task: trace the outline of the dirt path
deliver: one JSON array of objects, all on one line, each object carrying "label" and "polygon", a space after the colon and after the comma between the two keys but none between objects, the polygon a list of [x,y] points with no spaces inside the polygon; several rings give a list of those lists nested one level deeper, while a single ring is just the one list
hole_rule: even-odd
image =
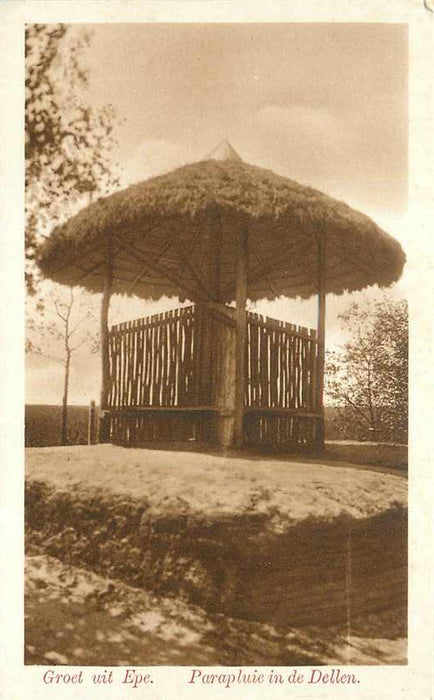
[{"label": "dirt path", "polygon": [[[224,615],[212,615],[180,599],[157,596],[99,576],[86,570],[65,565],[55,558],[36,554],[28,557],[26,581],[26,664],[97,666],[204,665],[276,665],[365,664],[405,664],[406,643],[404,610],[394,609],[353,621],[349,636],[346,627],[292,629],[238,620]],[[378,638],[386,629],[389,638]]]}]

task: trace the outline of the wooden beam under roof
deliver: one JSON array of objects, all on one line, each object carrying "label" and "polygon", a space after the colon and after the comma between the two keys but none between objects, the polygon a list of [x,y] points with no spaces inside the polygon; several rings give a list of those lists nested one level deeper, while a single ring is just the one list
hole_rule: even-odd
[{"label": "wooden beam under roof", "polygon": [[[126,294],[132,294],[133,290],[139,281],[145,273],[148,268],[149,270],[149,265],[144,265],[138,273],[134,278],[126,290]],[[160,251],[156,254],[150,263],[151,266],[157,263],[172,244],[172,241],[167,241],[162,247]]]},{"label": "wooden beam under roof", "polygon": [[196,267],[192,263],[189,259],[182,247],[179,239],[174,237],[173,233],[167,231],[165,232],[167,240],[173,243],[182,262],[181,264],[187,268],[206,298],[211,300],[212,295],[203,280]]},{"label": "wooden beam under roof", "polygon": [[157,271],[161,276],[173,284],[187,294],[192,295],[190,298],[194,300],[198,299],[207,300],[207,297],[204,298],[200,290],[194,288],[187,284],[171,271],[164,268],[158,263],[151,264],[151,261],[145,259],[141,251],[137,250],[132,243],[124,240],[123,248],[130,255],[141,262],[151,270]]}]

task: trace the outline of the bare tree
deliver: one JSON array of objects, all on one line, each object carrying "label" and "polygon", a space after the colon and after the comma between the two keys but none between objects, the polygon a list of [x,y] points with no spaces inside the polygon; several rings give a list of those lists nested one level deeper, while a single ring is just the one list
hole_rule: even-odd
[{"label": "bare tree", "polygon": [[61,445],[68,445],[68,398],[72,356],[81,348],[87,344],[89,352],[96,352],[98,348],[98,334],[90,326],[95,327],[95,316],[93,310],[76,299],[71,287],[66,298],[62,298],[59,293],[54,292],[49,295],[49,301],[37,319],[28,319],[27,327],[26,352],[35,354],[62,364],[64,368],[62,406],[61,432],[60,439]]}]

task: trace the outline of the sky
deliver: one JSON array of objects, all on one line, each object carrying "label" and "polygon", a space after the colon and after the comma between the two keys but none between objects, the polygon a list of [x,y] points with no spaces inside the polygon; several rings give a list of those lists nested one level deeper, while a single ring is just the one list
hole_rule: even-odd
[{"label": "sky", "polygon": [[[88,93],[82,97],[95,108],[111,102],[120,120],[116,133],[119,145],[115,156],[121,167],[124,186],[201,159],[223,139],[227,139],[244,160],[317,188],[367,214],[405,246],[410,238],[407,223],[408,155],[407,149],[408,101],[407,31],[405,25],[381,24],[111,24],[93,25],[86,60],[89,71]],[[62,365],[45,357],[28,357],[26,399],[28,403],[60,403],[62,394]],[[72,365],[70,403],[87,403],[99,393],[99,359],[84,352]],[[256,311],[298,323],[315,325],[316,302],[278,301],[256,305]],[[142,300],[114,298],[110,321],[115,322],[174,308],[174,300],[149,304]],[[328,347],[338,344],[343,337],[337,316],[357,295],[328,299]],[[397,297],[405,295],[408,282],[406,273],[391,294]],[[367,296],[374,298],[379,290],[372,289]],[[90,27],[77,26],[76,32]],[[95,311],[99,300],[94,297]]]},{"label": "sky", "polygon": [[374,212],[401,211],[406,207],[407,187],[407,63],[406,28],[401,25],[365,25],[337,24],[141,25],[101,25],[95,28],[88,57],[93,104],[112,103],[125,122],[119,132],[119,158],[128,182],[137,181],[184,163],[201,159],[224,138],[228,139],[244,160],[312,185],[365,211]]}]

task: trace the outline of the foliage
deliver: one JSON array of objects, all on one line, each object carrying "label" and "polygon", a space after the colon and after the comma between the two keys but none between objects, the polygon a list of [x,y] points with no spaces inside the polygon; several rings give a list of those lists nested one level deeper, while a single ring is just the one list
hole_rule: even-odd
[{"label": "foliage", "polygon": [[28,291],[34,294],[37,283],[37,274],[34,263],[36,246],[47,235],[48,227],[65,218],[74,205],[88,203],[96,193],[108,193],[119,184],[110,156],[115,143],[113,133],[115,115],[111,105],[95,110],[84,102],[88,78],[83,59],[91,35],[70,25],[31,24],[27,26],[25,40],[26,62],[25,98],[26,220],[26,282]]},{"label": "foliage", "polygon": [[335,404],[343,408],[341,418],[344,430],[357,432],[359,439],[387,440],[406,443],[408,432],[408,309],[406,300],[393,301],[384,296],[380,301],[352,304],[340,317],[350,338],[338,351],[328,353],[326,368],[326,391]]}]

